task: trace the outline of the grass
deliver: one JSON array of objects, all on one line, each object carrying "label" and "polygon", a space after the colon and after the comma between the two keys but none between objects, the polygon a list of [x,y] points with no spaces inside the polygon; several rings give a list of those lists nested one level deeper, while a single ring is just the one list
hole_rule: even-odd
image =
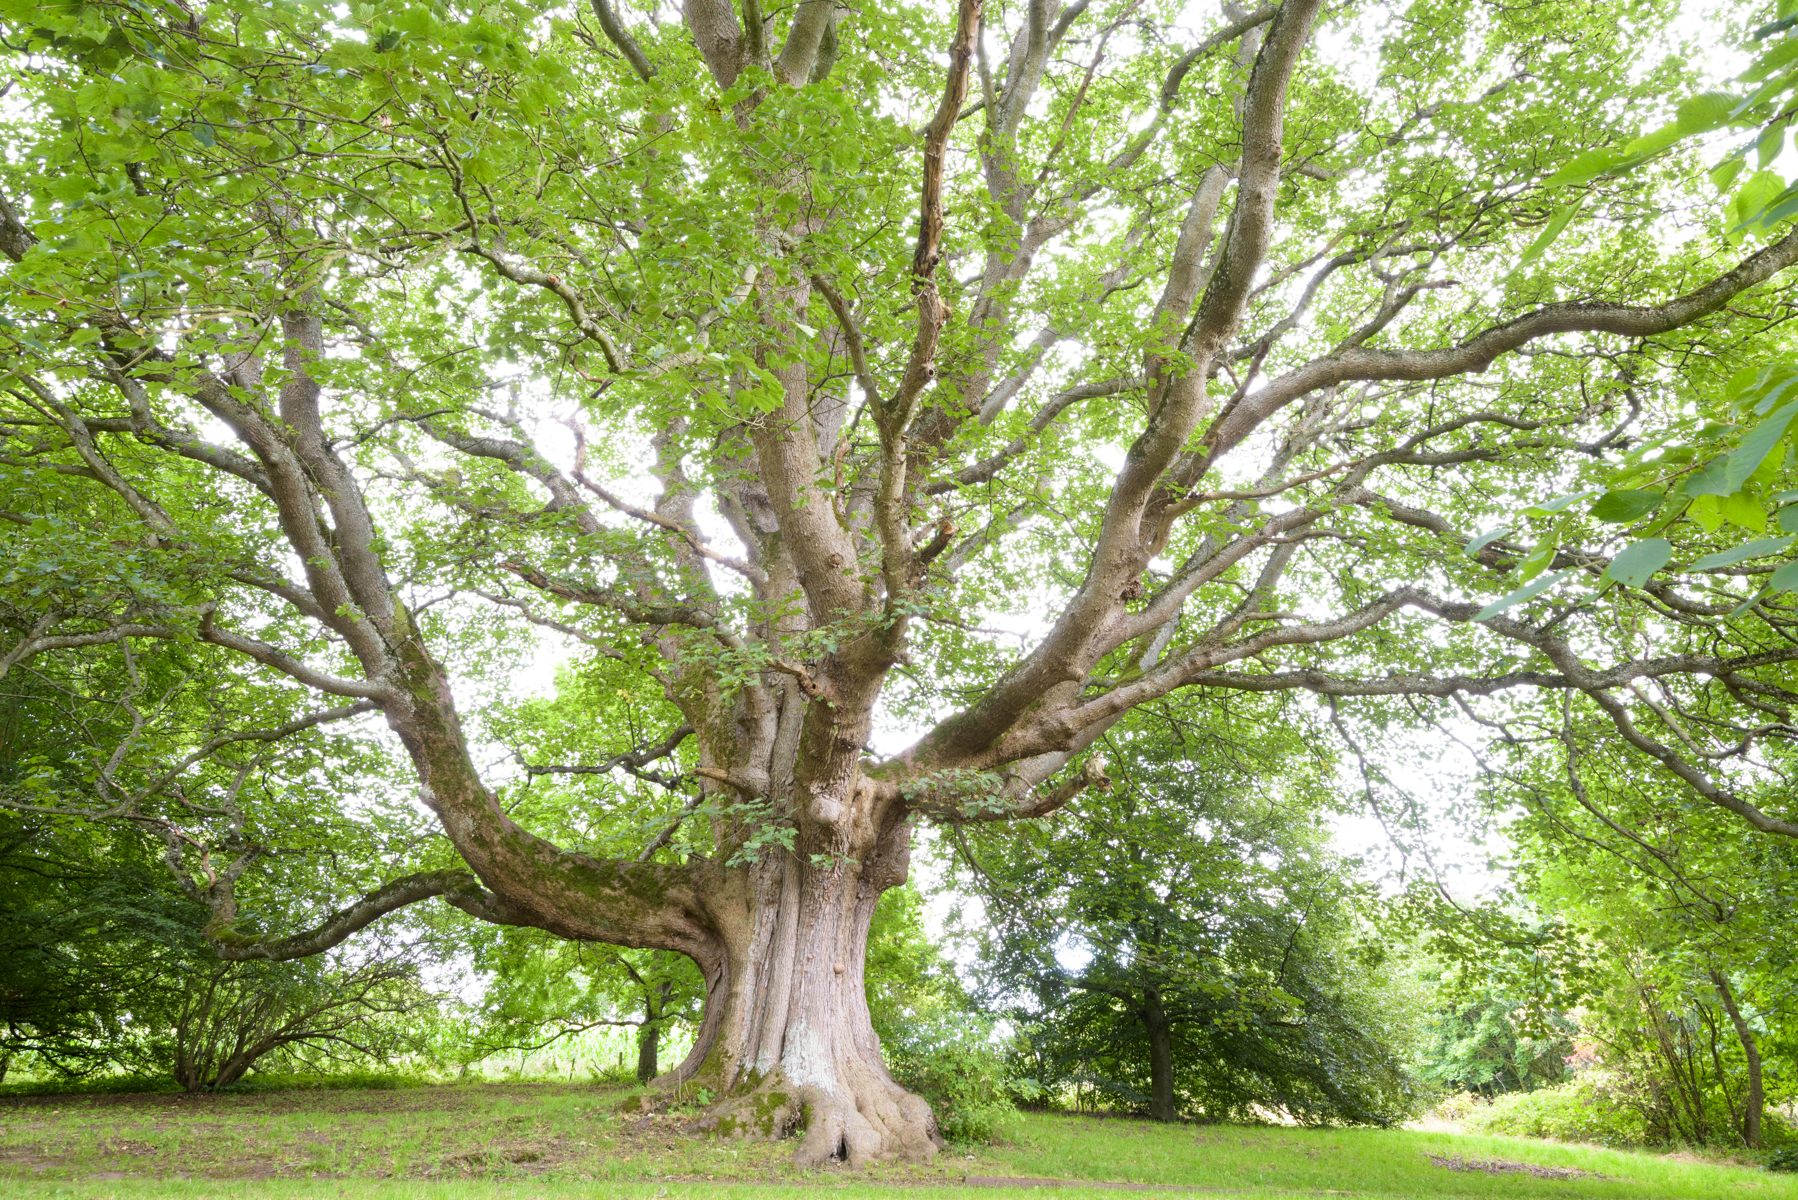
[{"label": "grass", "polygon": [[[556,1200],[561,1197],[782,1200],[830,1192],[849,1200],[909,1197],[1111,1198],[1127,1195],[1404,1198],[1554,1197],[1659,1200],[1798,1200],[1798,1177],[1683,1158],[1442,1132],[1154,1125],[1134,1121],[1039,1115],[1026,1117],[1006,1145],[952,1149],[928,1164],[885,1164],[867,1171],[798,1171],[788,1163],[789,1147],[687,1136],[678,1117],[634,1118],[619,1113],[622,1092],[580,1085],[538,1083],[367,1089],[268,1091],[207,1097],[161,1094],[0,1097],[0,1195],[28,1200],[287,1200]],[[1523,1173],[1525,1166],[1585,1172],[1569,1178]]]}]

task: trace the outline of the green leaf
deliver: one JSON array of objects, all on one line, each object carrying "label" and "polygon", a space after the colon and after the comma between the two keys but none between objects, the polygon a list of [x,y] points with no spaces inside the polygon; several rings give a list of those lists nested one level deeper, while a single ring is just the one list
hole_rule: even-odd
[{"label": "green leaf", "polygon": [[1550,515],[1561,512],[1580,502],[1591,498],[1599,494],[1595,488],[1579,492],[1565,494],[1524,509],[1526,515],[1537,516]]},{"label": "green leaf", "polygon": [[1798,187],[1784,192],[1777,201],[1762,211],[1756,219],[1763,228],[1771,228],[1798,214]]},{"label": "green leaf", "polygon": [[1485,533],[1478,535],[1469,541],[1464,552],[1470,557],[1477,556],[1482,550],[1495,541],[1511,533],[1511,527],[1507,525],[1498,527]]},{"label": "green leaf", "polygon": [[1717,496],[1711,495],[1700,495],[1692,501],[1687,511],[1692,520],[1706,532],[1714,532],[1722,526],[1723,520]]},{"label": "green leaf", "polygon": [[1547,178],[1544,182],[1545,187],[1555,187],[1585,184],[1623,164],[1626,160],[1625,156],[1614,150],[1601,149],[1588,151],[1576,156]]},{"label": "green leaf", "polygon": [[1780,529],[1787,533],[1798,533],[1798,506],[1782,508],[1777,515],[1777,522]]},{"label": "green leaf", "polygon": [[1798,541],[1798,537],[1787,536],[1751,541],[1729,549],[1704,556],[1692,563],[1690,570],[1706,570],[1730,565],[1750,559],[1782,552]]},{"label": "green leaf", "polygon": [[1722,476],[1727,492],[1739,491],[1777,446],[1786,433],[1794,417],[1798,415],[1798,400],[1778,410],[1757,426],[1743,439],[1739,447],[1727,457]]},{"label": "green leaf", "polygon": [[1510,593],[1486,606],[1475,617],[1475,621],[1486,621],[1519,604],[1534,598],[1574,573],[1577,568],[1569,568],[1537,579],[1533,582]]},{"label": "green leaf", "polygon": [[1798,590],[1798,562],[1788,562],[1774,571],[1769,581],[1769,586],[1772,591],[1779,592],[1786,592]]},{"label": "green leaf", "polygon": [[1518,569],[1518,578],[1524,582],[1533,579],[1551,564],[1558,549],[1558,542],[1552,539],[1546,539],[1537,545],[1520,563]]},{"label": "green leaf", "polygon": [[1658,154],[1674,145],[1684,136],[1682,130],[1676,125],[1668,125],[1632,140],[1624,148],[1623,153],[1626,159],[1637,161],[1644,160]]},{"label": "green leaf", "polygon": [[1681,103],[1678,107],[1674,124],[1681,136],[1685,136],[1710,131],[1730,123],[1733,112],[1740,98],[1722,92],[1707,92],[1689,98]]},{"label": "green leaf", "polygon": [[1784,122],[1774,122],[1768,124],[1761,134],[1756,143],[1757,166],[1762,169],[1769,168],[1784,148],[1786,137],[1786,126]]},{"label": "green leaf", "polygon": [[1728,455],[1715,457],[1686,479],[1685,488],[1686,493],[1695,497],[1720,497],[1735,491],[1739,485],[1732,486],[1728,482]]},{"label": "green leaf", "polygon": [[1631,544],[1614,557],[1601,576],[1601,582],[1616,582],[1640,588],[1650,577],[1670,560],[1673,547],[1665,538],[1651,538]]},{"label": "green leaf", "polygon": [[1737,232],[1760,220],[1767,209],[1771,207],[1786,190],[1785,180],[1770,171],[1757,171],[1738,191],[1731,206],[1731,219],[1735,228],[1731,232]]},{"label": "green leaf", "polygon": [[1661,491],[1642,489],[1625,489],[1607,492],[1595,502],[1590,511],[1594,519],[1610,523],[1630,523],[1652,512],[1659,507],[1665,497]]},{"label": "green leaf", "polygon": [[1739,493],[1719,498],[1719,512],[1728,522],[1751,532],[1761,532],[1767,527],[1766,511],[1756,497]]},{"label": "green leaf", "polygon": [[1565,229],[1579,209],[1582,202],[1583,198],[1561,207],[1554,212],[1542,230],[1525,250],[1519,263],[1520,267],[1534,262],[1549,248]]},{"label": "green leaf", "polygon": [[1763,385],[1769,385],[1768,389],[1756,399],[1752,407],[1756,415],[1766,415],[1798,385],[1798,373],[1768,370],[1761,373]]},{"label": "green leaf", "polygon": [[1753,608],[1766,593],[1765,588],[1755,593],[1731,610],[1728,616],[1732,618],[1739,617]]}]

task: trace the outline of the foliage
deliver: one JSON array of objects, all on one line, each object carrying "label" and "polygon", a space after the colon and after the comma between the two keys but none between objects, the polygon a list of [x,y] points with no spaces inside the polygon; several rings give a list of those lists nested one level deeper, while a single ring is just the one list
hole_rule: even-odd
[{"label": "foliage", "polygon": [[691,961],[682,956],[569,941],[531,929],[474,926],[456,944],[472,951],[471,962],[484,987],[469,1029],[458,1028],[455,1043],[441,1048],[446,1058],[466,1066],[507,1051],[538,1051],[591,1029],[622,1028],[633,1030],[638,1054],[631,1072],[637,1082],[648,1082],[666,1065],[661,1058],[669,1037],[696,1024],[704,985]]},{"label": "foliage", "polygon": [[[165,1050],[175,1081],[189,1092],[229,1087],[266,1063],[316,1072],[331,1065],[385,1063],[423,1047],[418,1022],[410,1019],[436,1000],[420,990],[410,965],[377,961],[351,970],[332,970],[315,959],[298,963],[227,963],[200,970],[184,981]],[[163,1014],[139,1013],[140,1020]]]},{"label": "foliage", "polygon": [[1381,981],[1388,968],[1353,866],[1328,850],[1316,822],[1329,808],[1329,762],[1311,754],[1288,706],[1269,705],[1265,713],[1179,710],[1177,720],[1135,726],[1106,745],[1120,775],[1108,792],[1088,794],[1066,813],[1002,840],[971,832],[961,840],[963,877],[977,888],[995,930],[978,955],[987,991],[1025,1031],[1030,1070],[1051,1093],[1093,1091],[1110,1105],[1171,1119],[1182,1111],[1214,1120],[1246,1119],[1275,1110],[1303,1123],[1392,1122],[1413,1105]]},{"label": "foliage", "polygon": [[980,1143],[1001,1140],[1017,1128],[1018,1104],[1036,1095],[1035,1081],[1020,1077],[991,1016],[979,1010],[926,924],[926,899],[914,885],[906,884],[884,893],[877,907],[868,944],[867,985],[872,1022],[895,1079],[931,1101],[941,1135],[953,1142]]},{"label": "foliage", "polygon": [[[69,825],[121,824],[161,857],[218,956],[243,961],[322,955],[378,921],[436,930],[432,898],[485,922],[695,958],[719,981],[713,1053],[719,1102],[782,1098],[766,1129],[812,1116],[805,1153],[855,1159],[927,1147],[927,1121],[874,1063],[870,1019],[926,1029],[955,999],[928,976],[871,1006],[859,974],[873,896],[902,879],[914,829],[938,821],[994,885],[990,994],[1014,1006],[1055,1079],[1091,1074],[1114,1102],[1221,1117],[1272,1105],[1302,1121],[1394,1120],[1410,1099],[1379,979],[1387,961],[1371,898],[1317,831],[1351,725],[1465,721],[1535,797],[1522,892],[1566,928],[1524,931],[1521,976],[1561,972],[1606,1035],[1672,1049],[1643,1079],[1712,1059],[1690,1111],[1725,1105],[1747,1140],[1790,1052],[1783,951],[1758,953],[1791,898],[1789,862],[1734,835],[1797,839],[1788,712],[1795,690],[1791,330],[1777,276],[1798,262],[1789,189],[1756,173],[1720,216],[1690,138],[1753,125],[1768,169],[1785,141],[1794,32],[1782,2],[1747,100],[1677,100],[1711,81],[1678,36],[1675,0],[1285,2],[1200,16],[1180,0],[879,6],[568,3],[274,0],[247,6],[0,0],[0,667],[51,720],[0,781],[9,811]],[[570,950],[495,942],[492,1027],[513,1039],[549,1012],[621,1021],[623,987]],[[657,959],[615,959],[640,990],[646,1051],[693,980]],[[789,1079],[829,1063],[842,1076],[802,1106]],[[1667,129],[1610,151],[1672,98]],[[1589,849],[1645,869],[1615,887]],[[1193,741],[1143,743],[1153,711]],[[123,1019],[70,1003],[66,1030]],[[553,658],[561,668],[545,696],[523,668]],[[1087,793],[1069,822],[1032,823]]]},{"label": "foliage", "polygon": [[868,1000],[873,1028],[885,1044],[904,1042],[918,1028],[941,1022],[953,1023],[978,1011],[975,1003],[947,955],[939,931],[932,931],[925,894],[912,882],[887,890],[878,902],[870,930],[867,952]]},{"label": "foliage", "polygon": [[1035,1099],[1039,1091],[1034,1081],[1017,1075],[1013,1060],[997,1037],[991,1019],[964,1011],[939,1013],[908,1025],[902,1037],[883,1041],[891,1071],[900,1083],[931,1100],[941,1134],[952,1143],[982,1143],[1000,1141],[1017,1132],[1020,1116],[1017,1104]]},{"label": "foliage", "polygon": [[1532,1090],[1561,1081],[1577,1027],[1562,1014],[1556,1014],[1555,1026],[1540,1037],[1519,1027],[1519,1004],[1514,998],[1490,992],[1466,998],[1461,989],[1442,986],[1439,978],[1432,997],[1439,1007],[1430,1015],[1420,1043],[1414,1053],[1414,1069],[1423,1081],[1449,1092],[1473,1092],[1489,1099],[1503,1093]]},{"label": "foliage", "polygon": [[149,1012],[165,1013],[171,996],[179,993],[200,952],[200,912],[184,898],[173,896],[154,859],[129,831],[57,828],[42,820],[0,811],[0,1063],[66,1079],[101,1073],[154,1069],[145,1018]]},{"label": "foliage", "polygon": [[[281,859],[255,881],[291,880],[324,857],[348,875],[371,839],[332,835],[283,793],[296,782],[353,771],[371,760],[354,747],[287,742],[279,755],[250,753],[232,767],[218,759],[162,782],[170,789],[158,805],[126,799],[168,761],[160,755],[204,743],[221,686],[199,687],[206,657],[177,646],[89,659],[70,672],[43,661],[12,671],[0,687],[0,1058],[39,1077],[67,1080],[93,1075],[171,1076],[188,1091],[230,1086],[254,1069],[319,1070],[380,1063],[423,1048],[439,1001],[418,987],[416,960],[433,950],[426,939],[405,947],[371,942],[354,957],[291,963],[219,961],[215,942],[241,930],[221,928],[220,915],[236,916],[229,861]],[[292,901],[246,890],[245,900],[263,899],[273,909]],[[226,786],[215,772],[222,767],[237,774],[237,786]],[[231,817],[207,831],[207,814]],[[271,697],[243,693],[244,705]]]},{"label": "foliage", "polygon": [[1771,1112],[1792,1097],[1795,1060],[1788,1030],[1795,1001],[1790,940],[1779,935],[1798,891],[1798,858],[1785,840],[1758,838],[1704,810],[1679,805],[1641,777],[1635,750],[1594,737],[1595,729],[1566,704],[1522,710],[1514,717],[1511,742],[1489,761],[1490,800],[1512,807],[1509,825],[1525,909],[1534,915],[1507,945],[1492,945],[1483,967],[1490,977],[1546,976],[1546,992],[1562,1011],[1578,1016],[1580,1057],[1603,1066],[1610,1104],[1631,1109],[1653,1143],[1764,1145],[1771,1134]]},{"label": "foliage", "polygon": [[1467,1128],[1482,1133],[1586,1143],[1615,1147],[1637,1147],[1652,1143],[1648,1123],[1638,1108],[1620,1098],[1616,1082],[1598,1071],[1587,1071],[1566,1082],[1526,1092],[1513,1092],[1473,1107],[1466,1121]]},{"label": "foliage", "polygon": [[[1556,515],[1582,507],[1597,522],[1621,526],[1633,541],[1620,551],[1598,580],[1601,588],[1620,583],[1642,588],[1661,569],[1743,575],[1756,587],[1731,616],[1769,598],[1798,589],[1798,561],[1789,556],[1798,538],[1798,491],[1789,486],[1798,411],[1798,372],[1783,345],[1774,355],[1695,369],[1697,422],[1669,425],[1630,448],[1590,487],[1532,505],[1521,514],[1541,539],[1523,580],[1540,573],[1569,529],[1569,517]],[[1708,174],[1725,201],[1717,220],[1730,244],[1767,236],[1798,212],[1798,181],[1777,174],[1790,138],[1798,86],[1798,4],[1778,0],[1771,20],[1752,29],[1753,62],[1728,89],[1689,94],[1679,102],[1672,120],[1619,146],[1596,148],[1574,158],[1544,181],[1545,188],[1566,195],[1601,178],[1616,178],[1695,145],[1724,152]],[[1683,522],[1713,535],[1727,528],[1732,545],[1678,561],[1667,535]],[[1563,203],[1525,254],[1525,263],[1540,255],[1564,230],[1587,197],[1575,194]],[[1484,610],[1489,616],[1540,593],[1572,574],[1564,570],[1530,584]],[[1470,544],[1470,552],[1513,529],[1507,526]]]}]

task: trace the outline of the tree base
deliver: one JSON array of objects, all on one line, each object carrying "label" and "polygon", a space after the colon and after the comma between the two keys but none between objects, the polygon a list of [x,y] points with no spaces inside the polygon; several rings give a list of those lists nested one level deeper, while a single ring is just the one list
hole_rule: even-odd
[{"label": "tree base", "polygon": [[[722,1097],[688,1126],[692,1132],[757,1140],[779,1140],[798,1136],[793,1158],[797,1166],[814,1167],[840,1162],[855,1168],[881,1159],[928,1160],[943,1146],[927,1101],[892,1082],[881,1069],[852,1071],[828,1084],[797,1084],[780,1071]],[[663,1098],[673,1104],[677,1093],[670,1088]]]}]

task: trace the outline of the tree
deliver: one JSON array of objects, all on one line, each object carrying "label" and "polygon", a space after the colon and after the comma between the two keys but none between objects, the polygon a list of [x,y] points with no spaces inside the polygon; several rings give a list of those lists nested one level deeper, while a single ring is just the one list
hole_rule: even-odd
[{"label": "tree", "polygon": [[635,1071],[638,1082],[648,1083],[658,1074],[663,1036],[677,1024],[696,1024],[703,987],[690,962],[681,956],[655,951],[633,951],[556,939],[530,929],[489,929],[477,931],[474,964],[490,981],[480,1009],[481,1036],[462,1051],[470,1062],[507,1049],[540,1049],[566,1036],[601,1027],[635,1028],[638,1054]]},{"label": "tree", "polygon": [[[675,24],[660,11],[510,1],[187,8],[8,1],[1,17],[13,81],[0,181],[5,597],[25,631],[0,666],[160,639],[217,651],[293,714],[256,732],[379,719],[461,862],[293,903],[322,920],[282,938],[278,900],[255,925],[214,888],[223,952],[248,958],[315,954],[397,908],[439,895],[477,918],[691,957],[708,989],[695,1049],[670,1080],[703,1082],[733,1129],[804,1133],[802,1161],[931,1152],[930,1111],[883,1068],[861,977],[877,897],[903,879],[916,821],[992,822],[1047,814],[1104,776],[1089,748],[1132,709],[1186,688],[1461,699],[1532,687],[1571,691],[1699,797],[1772,834],[1798,834],[1792,816],[1683,748],[1630,686],[1646,678],[1706,703],[1757,747],[1793,657],[1783,599],[1732,616],[1731,572],[1668,583],[1607,551],[1615,531],[1578,522],[1532,553],[1500,537],[1461,553],[1473,528],[1567,474],[1570,451],[1599,464],[1781,316],[1766,285],[1798,259],[1798,232],[1719,265],[1715,229],[1667,251],[1690,162],[1591,181],[1574,233],[1525,263],[1555,205],[1537,184],[1552,165],[1617,137],[1627,114],[1678,90],[1690,73],[1679,55],[1620,79],[1668,3],[1528,5],[1423,0],[1332,11],[1313,0],[1239,9],[1190,32],[1178,4],[1129,0],[856,12],[812,0],[786,11],[691,0]],[[534,630],[588,648],[666,723],[634,745],[598,718],[577,781],[637,771],[669,782],[656,831],[625,853],[537,828],[516,773],[486,764],[483,672]],[[1600,596],[1532,598],[1567,571],[1622,583]],[[898,716],[923,726],[909,746],[882,746]],[[1484,598],[1551,568],[1489,615]]]},{"label": "tree", "polygon": [[1413,1090],[1398,1060],[1390,992],[1380,979],[1392,966],[1367,918],[1365,886],[1325,842],[1334,764],[1308,751],[1292,705],[1262,700],[1211,713],[1184,706],[1175,728],[1140,722],[1107,738],[1112,759],[1130,765],[1111,790],[1086,794],[1066,811],[1006,837],[974,832],[957,843],[994,932],[976,961],[990,991],[1024,1027],[1044,1086],[1083,1085],[1114,1103],[1166,1122],[1197,1114],[1211,1120],[1252,1119],[1256,1112],[1279,1111],[1306,1123],[1395,1121],[1406,1112]]},{"label": "tree", "polygon": [[[1731,1136],[1749,1148],[1761,1147],[1768,1106],[1789,1063],[1763,1049],[1798,1001],[1792,984],[1793,956],[1783,930],[1792,907],[1798,860],[1789,841],[1757,837],[1712,809],[1686,810],[1642,764],[1642,756],[1630,746],[1599,743],[1568,705],[1547,703],[1519,711],[1498,751],[1485,765],[1496,795],[1520,806],[1510,828],[1520,856],[1520,880],[1539,913],[1552,914],[1554,936],[1580,947],[1580,970],[1564,972],[1564,1003],[1582,1006],[1581,1031],[1601,1048],[1599,1059],[1619,1077],[1623,1102],[1640,1112],[1652,1137],[1702,1144]],[[1694,745],[1711,735],[1700,725]]]},{"label": "tree", "polygon": [[418,985],[415,966],[401,955],[334,970],[315,957],[293,962],[208,963],[186,974],[172,1005],[172,1025],[165,1050],[176,1082],[189,1092],[210,1091],[236,1084],[251,1070],[273,1059],[316,1066],[322,1061],[390,1062],[398,1052],[421,1045],[415,1018],[438,1001]]},{"label": "tree", "polygon": [[1518,1001],[1481,980],[1465,981],[1436,966],[1426,981],[1434,985],[1438,1006],[1429,1019],[1424,1041],[1417,1056],[1419,1073],[1426,1081],[1454,1092],[1476,1092],[1488,1098],[1511,1091],[1527,1091],[1563,1080],[1567,1058],[1574,1049],[1571,1039],[1577,1028],[1561,1013],[1542,1031],[1518,1027]]},{"label": "tree", "polygon": [[83,1077],[120,1065],[141,1069],[155,1066],[141,1038],[148,1032],[140,1015],[163,1008],[169,990],[190,972],[203,944],[200,912],[172,891],[140,839],[88,836],[0,812],[0,1076],[10,1066],[28,1065],[64,1077]]}]

